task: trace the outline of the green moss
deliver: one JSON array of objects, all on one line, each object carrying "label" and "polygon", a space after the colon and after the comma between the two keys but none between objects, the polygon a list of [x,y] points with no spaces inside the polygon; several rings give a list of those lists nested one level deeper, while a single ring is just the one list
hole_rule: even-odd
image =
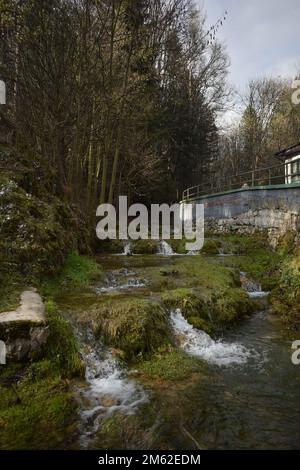
[{"label": "green moss", "polygon": [[140,355],[155,351],[159,347],[168,343],[171,339],[170,329],[167,316],[165,312],[160,305],[149,301],[130,298],[126,298],[122,301],[119,298],[106,301],[97,308],[96,321],[96,332],[103,338],[105,342],[123,351],[127,360],[130,360]]},{"label": "green moss", "polygon": [[51,361],[52,368],[57,370],[61,376],[69,378],[83,375],[84,371],[84,365],[81,359],[79,351],[79,347],[74,335],[72,327],[60,314],[56,305],[53,301],[48,301],[46,304],[46,310],[47,314],[46,316],[49,326],[50,334],[47,345],[47,353],[46,357]]},{"label": "green moss", "polygon": [[73,289],[82,286],[86,286],[93,281],[100,279],[103,274],[100,265],[93,259],[85,256],[79,255],[78,252],[71,252],[67,257],[65,262],[59,272],[55,277],[49,277],[42,282],[42,291],[45,296],[54,296],[57,292],[61,292],[62,289]]},{"label": "green moss", "polygon": [[51,275],[55,274],[63,262],[67,253],[75,249],[83,250],[86,254],[89,250],[90,242],[90,235],[79,211],[62,202],[56,197],[44,194],[42,198],[28,192],[12,179],[1,177],[0,182],[0,277],[0,285],[3,278],[16,275],[26,277],[27,281],[33,282],[39,280],[41,276],[46,274]]},{"label": "green moss", "polygon": [[168,244],[170,245],[174,252],[174,253],[181,254],[186,254],[186,239],[184,238],[177,240],[173,238],[172,237],[169,241],[168,239]]},{"label": "green moss", "polygon": [[229,254],[237,254],[241,255],[248,254],[254,254],[257,250],[266,249],[270,249],[267,237],[264,233],[258,233],[251,236],[235,234],[226,234],[219,237],[222,247],[224,253]]},{"label": "green moss", "polygon": [[234,287],[239,285],[239,276],[237,270],[222,265],[215,259],[202,256],[174,257],[168,261],[168,268],[159,270],[155,267],[147,268],[143,268],[143,277],[149,280],[152,289],[156,291],[174,290],[180,288],[189,288],[196,287],[202,291],[220,288]]},{"label": "green moss", "polygon": [[[202,329],[210,334],[212,330],[212,327],[207,320],[209,319],[207,309],[208,298],[200,293],[196,294],[192,289],[175,289],[177,290],[170,291],[163,294],[162,297],[164,304],[168,310],[180,309],[183,314],[194,327]],[[199,328],[200,324],[202,328]]]},{"label": "green moss", "polygon": [[296,238],[296,234],[297,233],[288,231],[279,239],[277,248],[277,252],[280,256],[285,257],[295,254],[295,250],[297,250]]},{"label": "green moss", "polygon": [[102,274],[100,266],[92,259],[85,256],[78,255],[78,252],[71,252],[67,257],[66,261],[60,272],[59,276],[62,281],[71,286],[75,286],[81,284],[86,284],[90,282],[99,278]]},{"label": "green moss", "polygon": [[200,360],[190,356],[181,351],[175,350],[171,350],[165,351],[163,350],[156,354],[149,360],[138,364],[137,367],[140,372],[148,378],[159,379],[170,381],[180,381],[188,378],[195,373],[200,373],[205,369],[205,365]]},{"label": "green moss", "polygon": [[[18,306],[19,295],[23,289],[32,286],[39,287],[42,278],[55,276],[64,262],[68,253],[77,249],[83,253],[90,253],[91,240],[89,231],[82,215],[78,209],[63,202],[43,189],[43,185],[38,184],[41,194],[37,194],[38,188],[32,183],[28,192],[28,183],[25,176],[27,170],[23,167],[23,171],[16,174],[11,173],[11,177],[0,175],[0,311],[11,310]],[[18,162],[22,166],[22,156],[14,154],[14,150],[3,152],[0,148],[0,160],[3,156],[4,165],[10,158],[12,166]],[[73,259],[69,257],[67,262],[74,262],[74,254]],[[78,277],[83,271],[79,270]],[[73,276],[73,282],[77,278]]]},{"label": "green moss", "polygon": [[216,239],[206,239],[204,243],[204,245],[201,251],[201,254],[214,255],[215,255],[219,254],[222,244],[220,240]]},{"label": "green moss", "polygon": [[71,437],[75,435],[77,415],[77,406],[74,400],[69,379],[83,374],[84,368],[73,333],[71,326],[62,318],[53,302],[47,302],[46,307],[46,313],[49,324],[50,335],[47,347],[46,355],[44,359],[26,366],[13,364],[0,370],[0,449],[62,449],[68,447]]},{"label": "green moss", "polygon": [[133,245],[132,249],[134,254],[156,254],[157,250],[158,242],[150,239],[148,240],[139,240],[134,242]]},{"label": "green moss", "polygon": [[242,289],[235,288],[224,291],[219,291],[214,293],[210,301],[211,316],[213,323],[220,327],[229,325],[246,315],[250,315],[256,310],[256,306],[249,298],[248,294]]},{"label": "green moss", "polygon": [[[46,362],[40,362],[28,369],[26,376],[15,384],[8,387],[0,386],[0,450],[17,449],[50,449],[65,448],[67,440],[65,436],[71,436],[75,429],[74,419],[76,415],[76,405],[72,398],[68,384],[62,381],[59,376],[50,373],[52,366]],[[39,373],[43,370],[43,374]]]},{"label": "green moss", "polygon": [[20,296],[23,290],[23,288],[19,285],[15,285],[11,283],[9,283],[1,289],[0,294],[0,312],[12,311],[19,307],[20,301]]},{"label": "green moss", "polygon": [[249,298],[246,292],[239,288],[231,288],[224,290],[217,290],[211,293],[185,289],[179,289],[163,294],[163,300],[166,307],[171,310],[179,308],[187,320],[196,328],[204,331],[210,334],[227,326],[246,315],[253,313],[255,309],[253,302]]},{"label": "green moss", "polygon": [[288,326],[294,328],[299,328],[300,324],[300,307],[299,309],[300,301],[300,255],[293,256],[295,257],[290,256],[281,264],[281,276],[277,288],[272,292],[271,299],[273,306],[273,311],[281,316]]},{"label": "green moss", "polygon": [[122,253],[124,249],[124,241],[120,240],[107,240],[99,242],[98,241],[97,247],[97,251],[101,253],[118,254]]},{"label": "green moss", "polygon": [[[221,244],[223,252],[227,254],[239,254],[240,256],[224,258],[222,260],[223,265],[237,270],[246,272],[248,277],[256,282],[260,283],[264,291],[270,291],[275,288],[279,281],[280,277],[280,265],[286,253],[286,248],[279,249],[275,251],[271,249],[265,236],[260,234],[253,235],[255,236],[235,235],[223,235],[218,237]],[[290,241],[286,243],[290,246]]]},{"label": "green moss", "polygon": [[210,335],[212,335],[214,332],[214,328],[209,322],[209,320],[206,320],[198,316],[194,315],[189,315],[188,318],[189,323],[195,328],[199,330],[203,331]]}]

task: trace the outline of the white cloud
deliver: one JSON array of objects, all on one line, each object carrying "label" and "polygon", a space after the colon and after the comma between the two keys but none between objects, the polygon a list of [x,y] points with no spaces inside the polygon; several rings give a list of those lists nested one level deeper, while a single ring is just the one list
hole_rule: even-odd
[{"label": "white cloud", "polygon": [[228,18],[218,34],[219,39],[226,44],[231,61],[230,81],[240,89],[244,88],[248,80],[266,75],[295,76],[296,66],[300,61],[299,50],[299,32],[300,4],[299,0],[238,0],[206,0],[204,7],[207,12],[208,24],[214,24],[227,8],[229,13]]}]

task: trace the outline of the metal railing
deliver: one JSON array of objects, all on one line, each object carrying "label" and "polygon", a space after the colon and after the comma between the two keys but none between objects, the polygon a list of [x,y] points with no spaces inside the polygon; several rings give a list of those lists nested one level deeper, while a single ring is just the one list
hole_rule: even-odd
[{"label": "metal railing", "polygon": [[189,188],[183,192],[183,201],[185,201],[214,194],[222,193],[238,189],[243,189],[264,186],[268,186],[284,184],[288,184],[287,181],[291,183],[298,182],[300,183],[300,173],[290,173],[291,163],[284,163],[278,165],[240,173],[240,174],[223,177],[216,177],[203,184]]}]

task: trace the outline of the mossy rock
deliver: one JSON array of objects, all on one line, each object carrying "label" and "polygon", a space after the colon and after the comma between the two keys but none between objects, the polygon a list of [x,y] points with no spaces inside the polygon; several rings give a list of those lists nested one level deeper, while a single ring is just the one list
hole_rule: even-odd
[{"label": "mossy rock", "polygon": [[177,289],[163,294],[162,298],[165,306],[170,310],[180,309],[183,314],[190,324],[196,328],[204,331],[209,334],[213,333],[228,326],[244,316],[252,314],[255,310],[255,304],[250,300],[248,295],[243,289],[230,287],[226,290],[217,290],[211,293],[198,292],[194,289]]},{"label": "mossy rock", "polygon": [[132,250],[134,254],[149,254],[147,255],[155,254],[157,253],[158,241],[153,240],[149,239],[150,240],[138,240],[133,243]]},{"label": "mossy rock", "polygon": [[46,274],[54,275],[63,263],[68,252],[74,249],[88,253],[91,242],[90,235],[83,217],[75,207],[72,208],[55,197],[48,195],[48,199],[41,199],[27,192],[14,181],[1,176],[0,183],[0,278],[0,285],[6,285],[14,276],[25,277],[35,280]]},{"label": "mossy rock", "polygon": [[168,310],[180,309],[183,315],[194,328],[204,331],[209,334],[213,334],[214,330],[214,326],[212,323],[210,315],[210,305],[207,297],[203,294],[197,293],[191,289],[175,289],[175,290],[164,293],[162,297],[164,304]]},{"label": "mossy rock", "polygon": [[124,249],[124,241],[120,240],[104,240],[106,241],[101,241],[97,242],[96,250],[101,253],[115,254],[119,254],[123,253]]},{"label": "mossy rock", "polygon": [[96,314],[95,327],[96,334],[102,337],[106,344],[110,345],[117,349],[124,351],[127,360],[131,360],[137,357],[154,351],[158,348],[171,342],[171,333],[167,315],[163,308],[159,304],[144,300],[126,298],[120,301],[120,299],[109,300],[101,305]]},{"label": "mossy rock", "polygon": [[204,243],[204,245],[201,251],[201,254],[211,255],[215,255],[219,254],[222,244],[220,240],[214,239],[206,239]]},{"label": "mossy rock", "polygon": [[0,450],[65,449],[71,447],[76,438],[76,428],[78,423],[77,404],[74,398],[71,378],[84,375],[84,365],[81,360],[77,343],[70,324],[61,317],[56,305],[52,302],[46,302],[46,315],[49,326],[50,333],[44,359],[37,362],[29,363],[25,365],[15,364],[10,364],[0,369]]},{"label": "mossy rock", "polygon": [[83,377],[85,370],[85,366],[80,356],[79,346],[70,323],[62,317],[57,306],[53,301],[50,300],[46,302],[46,317],[49,327],[49,333],[46,358],[51,360],[52,366],[63,377],[69,378],[76,377]]},{"label": "mossy rock", "polygon": [[137,368],[144,378],[151,379],[160,379],[168,381],[181,381],[191,377],[192,374],[201,373],[207,369],[206,364],[200,360],[185,353],[179,350],[172,349],[159,351],[150,359],[137,364]]},{"label": "mossy rock", "polygon": [[211,316],[213,323],[220,327],[225,327],[248,315],[250,315],[254,313],[256,309],[254,302],[252,302],[247,293],[242,289],[234,288],[236,289],[229,289],[225,291],[218,291],[213,294],[210,301],[211,311]]},{"label": "mossy rock", "polygon": [[192,289],[177,289],[165,293],[162,295],[162,299],[167,309],[170,310],[180,309],[184,315],[188,317],[201,314],[203,312],[205,305],[204,299],[200,296],[195,294]]},{"label": "mossy rock", "polygon": [[229,234],[219,237],[224,253],[229,254],[247,255],[248,254],[250,255],[254,253],[258,250],[266,249],[270,250],[267,235],[261,233],[257,233],[250,236],[235,234]]},{"label": "mossy rock", "polygon": [[174,253],[181,254],[186,254],[187,250],[186,249],[186,244],[187,242],[185,238],[183,238],[179,240],[177,240],[173,238],[172,237],[169,241],[168,239],[168,244],[170,245],[174,252]]}]

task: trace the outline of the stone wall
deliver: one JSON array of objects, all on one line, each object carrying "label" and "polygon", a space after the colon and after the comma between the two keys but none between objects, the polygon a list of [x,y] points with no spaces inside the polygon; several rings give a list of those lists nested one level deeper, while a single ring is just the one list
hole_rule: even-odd
[{"label": "stone wall", "polygon": [[257,188],[250,188],[233,191],[228,193],[200,198],[192,202],[195,204],[196,202],[204,204],[205,210],[205,223],[207,228],[211,228],[219,232],[227,232],[232,231],[250,234],[259,231],[264,231],[268,233],[272,245],[276,246],[279,238],[287,232],[294,232],[297,237],[299,236],[300,226],[300,184],[278,186]]}]

